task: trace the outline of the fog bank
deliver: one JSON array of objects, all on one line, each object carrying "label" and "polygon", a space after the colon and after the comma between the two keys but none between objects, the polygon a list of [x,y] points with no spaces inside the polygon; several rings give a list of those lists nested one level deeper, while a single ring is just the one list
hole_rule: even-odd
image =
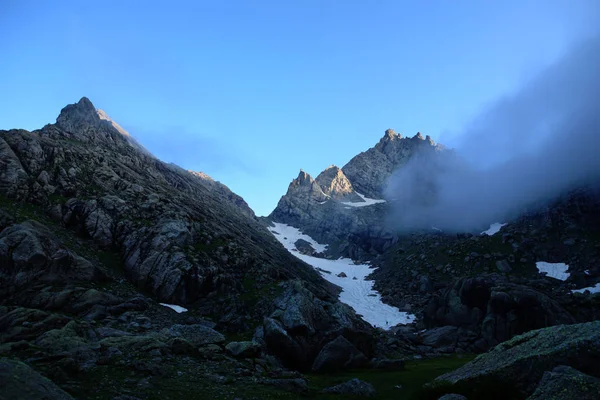
[{"label": "fog bank", "polygon": [[417,154],[390,179],[386,192],[387,199],[394,199],[391,222],[398,230],[428,229],[434,226],[447,231],[472,231],[510,217],[529,204],[551,199],[568,188],[600,180],[600,36],[578,45],[517,92],[499,100],[483,112],[469,124],[460,137],[460,141],[453,152]]}]

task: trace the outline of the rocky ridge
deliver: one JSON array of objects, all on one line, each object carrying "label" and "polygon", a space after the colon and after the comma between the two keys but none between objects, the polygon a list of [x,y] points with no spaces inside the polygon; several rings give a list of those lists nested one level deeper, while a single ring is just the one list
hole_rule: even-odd
[{"label": "rocky ridge", "polygon": [[356,259],[369,259],[381,253],[391,246],[394,235],[393,230],[388,228],[385,218],[389,206],[382,200],[366,206],[362,206],[370,199],[380,200],[384,198],[384,188],[391,174],[403,165],[414,155],[421,152],[444,152],[443,146],[435,144],[428,135],[425,139],[419,132],[413,138],[404,138],[389,128],[378,143],[372,148],[354,157],[341,169],[333,165],[324,170],[314,179],[308,174],[301,170],[297,178],[291,182],[286,193],[280,200],[274,211],[269,215],[268,220],[288,224],[298,228],[321,243],[328,243],[330,247],[330,254],[347,256]]},{"label": "rocky ridge", "polygon": [[[56,122],[33,132],[21,130],[0,131],[0,355],[21,360],[47,376],[74,397],[83,396],[89,384],[99,378],[105,388],[88,398],[109,398],[133,393],[136,398],[147,398],[154,389],[181,379],[195,382],[194,387],[177,385],[179,391],[203,391],[226,397],[222,382],[248,386],[263,394],[262,384],[285,388],[281,380],[298,378],[284,367],[307,371],[328,344],[342,338],[367,360],[378,352],[373,329],[337,300],[339,289],[322,279],[317,272],[288,253],[259,222],[243,199],[203,173],[189,172],[155,158],[86,98],[63,109]],[[181,314],[162,306],[158,302],[184,306],[188,311]]]}]

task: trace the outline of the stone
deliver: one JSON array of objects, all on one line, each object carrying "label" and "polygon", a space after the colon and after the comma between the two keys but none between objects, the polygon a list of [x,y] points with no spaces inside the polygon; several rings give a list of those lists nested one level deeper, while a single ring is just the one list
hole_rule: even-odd
[{"label": "stone", "polygon": [[226,345],[225,348],[228,353],[235,357],[244,358],[252,358],[257,356],[260,352],[261,348],[259,344],[255,342],[251,341],[245,341],[241,342],[231,342]]},{"label": "stone", "polygon": [[512,271],[512,269],[509,264],[508,261],[504,260],[503,260],[496,261],[496,267],[500,272],[507,273]]},{"label": "stone", "polygon": [[443,327],[429,329],[424,332],[420,333],[420,337],[423,345],[432,347],[437,348],[444,346],[455,346],[458,339],[458,327],[454,326],[445,326]]},{"label": "stone", "polygon": [[[429,386],[435,388],[443,388],[450,391],[454,388],[475,391],[481,396],[485,396],[484,390],[496,390],[500,388],[513,396],[525,397],[533,393],[546,371],[551,371],[554,367],[565,365],[585,373],[594,371],[598,374],[597,361],[600,356],[600,321],[579,324],[554,326],[533,331],[515,337],[497,346],[456,370],[438,377]],[[494,387],[490,388],[488,383],[494,381]]]},{"label": "stone", "polygon": [[322,390],[321,393],[328,394],[337,394],[355,396],[369,397],[373,397],[376,395],[376,391],[370,383],[362,381],[356,378],[354,378],[346,382]]},{"label": "stone", "polygon": [[2,389],[0,393],[0,399],[7,399],[36,400],[40,399],[51,400],[72,400],[73,398],[51,381],[40,374],[27,365],[21,362],[4,358],[0,358],[0,386]]},{"label": "stone", "polygon": [[367,362],[366,357],[355,346],[342,336],[338,336],[337,338],[327,344],[323,347],[314,361],[312,368],[313,371],[318,372],[329,372],[348,368],[352,368],[364,366]]},{"label": "stone", "polygon": [[545,372],[535,391],[527,400],[544,400],[548,399],[557,400],[569,400],[573,399],[582,400],[597,400],[600,396],[600,379],[583,373],[575,369],[568,366],[561,365],[554,368],[550,371]]},{"label": "stone", "polygon": [[437,400],[467,400],[467,397],[464,396],[459,394],[446,394],[441,397]]}]

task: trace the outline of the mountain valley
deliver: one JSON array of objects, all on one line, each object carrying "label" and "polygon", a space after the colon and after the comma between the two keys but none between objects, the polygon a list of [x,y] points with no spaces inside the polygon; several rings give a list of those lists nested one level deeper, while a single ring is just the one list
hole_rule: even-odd
[{"label": "mountain valley", "polygon": [[[569,398],[593,399],[600,389],[600,184],[594,180],[574,186],[550,199],[537,200],[501,220],[490,220],[476,230],[446,231],[435,226],[406,230],[394,219],[406,199],[388,189],[388,182],[410,162],[458,157],[453,151],[418,133],[408,139],[389,128],[375,146],[355,156],[344,167],[330,166],[314,179],[302,169],[269,217],[257,217],[243,198],[202,172],[189,171],[158,159],[86,97],[62,109],[55,123],[34,131],[0,129],[0,365],[1,399],[254,399],[333,398],[500,399],[551,398],[555,391],[566,386]],[[426,171],[413,177],[419,183],[418,202],[425,208],[436,201],[436,183]],[[557,385],[556,380],[581,383]]]}]

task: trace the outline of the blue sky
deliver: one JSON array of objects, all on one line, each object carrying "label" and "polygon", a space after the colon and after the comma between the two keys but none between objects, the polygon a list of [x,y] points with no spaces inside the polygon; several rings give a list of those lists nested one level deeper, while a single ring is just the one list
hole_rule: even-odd
[{"label": "blue sky", "polygon": [[61,108],[85,95],[160,158],[212,176],[243,196],[258,215],[269,214],[301,167],[314,176],[330,164],[343,165],[356,154],[374,145],[389,127],[410,137],[418,131],[452,145],[469,121],[496,98],[511,93],[565,53],[571,44],[595,33],[600,21],[600,4],[597,0],[463,1],[204,1],[190,2],[114,1],[92,2],[2,0],[0,12],[0,129],[21,128],[32,130],[54,121]]}]

